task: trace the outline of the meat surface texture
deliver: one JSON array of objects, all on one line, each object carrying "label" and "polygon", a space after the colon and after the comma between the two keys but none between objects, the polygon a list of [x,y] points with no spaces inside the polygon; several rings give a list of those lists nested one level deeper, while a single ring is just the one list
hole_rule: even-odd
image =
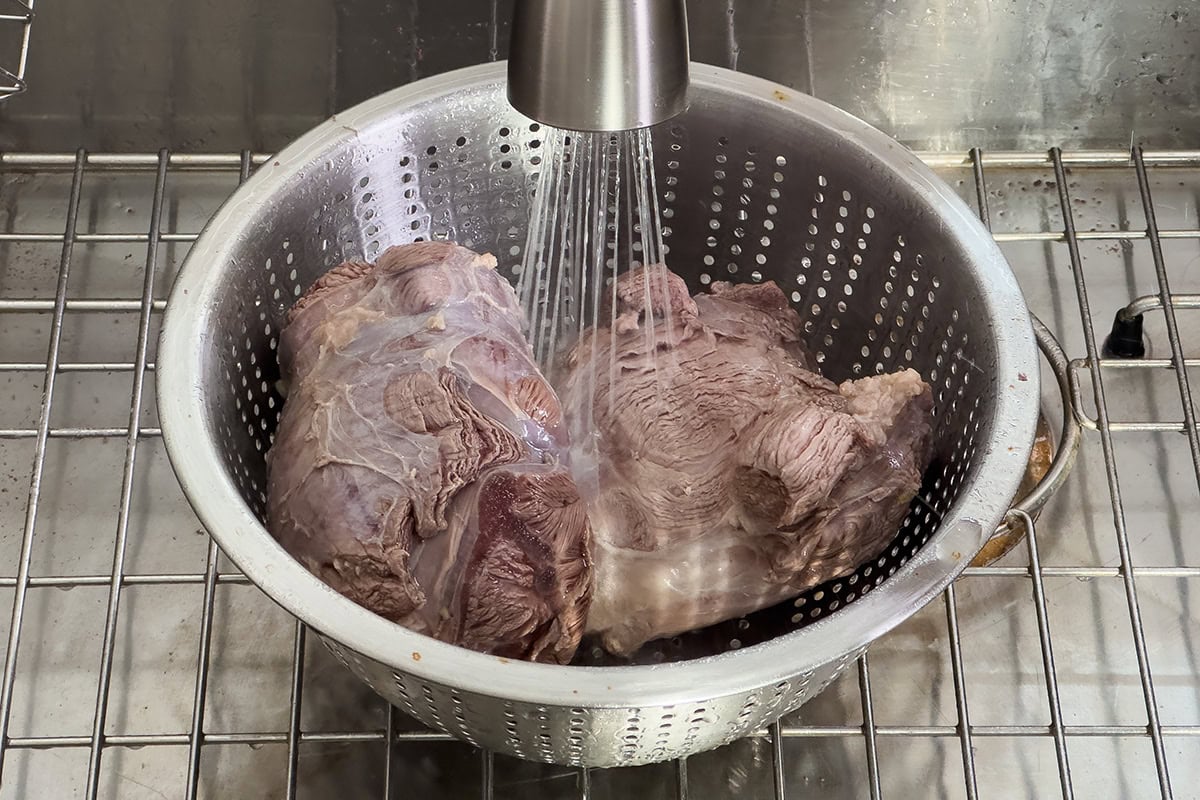
[{"label": "meat surface texture", "polygon": [[494,259],[448,243],[421,243],[389,248],[374,264],[347,262],[323,276],[293,307],[280,341],[280,366],[288,394],[268,461],[268,526],[284,548],[335,590],[390,620],[442,640],[500,656],[566,663],[577,647],[589,606],[592,577],[587,516],[566,462],[566,428],[557,397],[535,365],[522,331],[523,318],[512,287],[494,271]]},{"label": "meat surface texture", "polygon": [[611,322],[586,332],[566,357],[561,399],[571,425],[578,485],[589,503],[596,579],[588,626],[614,654],[628,654],[650,639],[673,635],[765,608],[851,570],[879,553],[897,532],[930,459],[932,391],[913,369],[836,384],[821,377],[801,343],[801,322],[776,284],[713,284],[710,293],[690,297],[682,279],[660,266],[634,269],[617,279],[614,306],[600,317]]}]

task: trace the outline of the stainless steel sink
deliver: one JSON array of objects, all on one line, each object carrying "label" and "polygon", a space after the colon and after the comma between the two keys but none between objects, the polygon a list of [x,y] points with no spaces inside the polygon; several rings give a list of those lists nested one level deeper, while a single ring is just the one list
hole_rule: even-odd
[{"label": "stainless steel sink", "polygon": [[[220,556],[189,509],[166,462],[153,403],[156,332],[167,291],[192,238],[243,175],[264,159],[235,148],[273,149],[330,112],[404,80],[504,54],[508,3],[303,0],[280,6],[218,0],[203,3],[65,0],[38,4],[26,92],[0,109],[0,318],[0,608],[16,610],[20,637],[0,610],[0,716],[7,720],[0,798],[68,797],[779,798],[1194,797],[1200,782],[1200,544],[1200,472],[1176,362],[1190,380],[1200,374],[1200,311],[1179,307],[1172,338],[1163,309],[1147,312],[1148,361],[1093,360],[1117,309],[1140,297],[1160,295],[1159,265],[1174,295],[1200,294],[1200,148],[1200,64],[1200,11],[1186,3],[970,3],[694,2],[692,40],[699,56],[813,91],[929,152],[925,156],[974,205],[981,175],[991,224],[1035,312],[1058,335],[1073,363],[1084,436],[1077,467],[1037,521],[1038,581],[1024,543],[992,566],[970,569],[949,593],[877,643],[857,668],[777,728],[683,763],[587,773],[494,757],[423,729],[379,701]],[[1130,138],[1148,143],[1144,182],[1129,155]],[[1102,378],[1107,422],[1100,423],[1091,376]],[[1047,373],[1046,409],[1062,409]],[[113,577],[114,550],[124,541],[124,569]],[[1050,145],[1066,146],[1055,175]],[[59,152],[82,145],[102,147],[106,153]],[[1143,193],[1157,214],[1149,225]]]},{"label": "stainless steel sink", "polygon": [[[489,756],[422,729],[377,699],[219,557],[184,501],[165,458],[153,408],[154,332],[171,277],[197,230],[256,159],[248,155],[2,155],[0,161],[0,589],[6,602],[23,597],[20,644],[14,668],[2,797],[83,797],[94,775],[99,796],[287,796],[403,796],[592,797],[785,796],[1049,797],[1058,794],[1065,773],[1078,797],[1144,797],[1161,793],[1155,747],[1178,798],[1200,783],[1195,753],[1200,741],[1199,616],[1193,588],[1200,573],[1200,548],[1185,522],[1200,512],[1197,466],[1192,458],[1163,313],[1146,315],[1151,362],[1140,368],[1100,360],[1112,448],[1106,462],[1100,430],[1086,430],[1078,466],[1037,523],[1045,619],[1056,670],[1048,682],[1027,549],[1022,544],[996,565],[969,570],[953,592],[874,645],[868,661],[775,730],[681,764],[585,774]],[[1126,153],[1064,153],[1066,204],[1047,156],[1037,152],[981,154],[991,221],[1035,312],[1059,335],[1070,357],[1083,360],[1089,349],[1063,226],[1063,206],[1070,210],[1097,343],[1120,305],[1159,291],[1138,180]],[[1145,185],[1157,214],[1157,239],[1173,292],[1182,293],[1200,277],[1200,152],[1150,151]],[[143,389],[131,449],[130,421],[151,217],[162,200]],[[119,611],[105,646],[114,547],[123,524],[128,532]],[[963,153],[927,156],[973,202],[977,191],[970,163]],[[1194,359],[1200,313],[1178,310],[1180,354]],[[1096,417],[1087,361],[1075,361],[1085,424]],[[50,359],[57,365],[48,417],[41,405]],[[1112,465],[1124,503],[1113,503],[1106,469]],[[1148,724],[1146,688],[1155,693],[1158,726]],[[1054,741],[1061,734],[1068,769],[1061,774]],[[94,728],[98,702],[107,708],[102,738]],[[1054,725],[1048,683],[1058,699],[1061,725]],[[1122,569],[1122,537],[1133,572]],[[59,349],[46,356],[56,327]],[[951,602],[957,633],[947,629]],[[1131,598],[1141,623],[1131,623]]]},{"label": "stainless steel sink", "polygon": [[[1153,147],[1194,147],[1200,123],[1200,11],[1191,0],[990,0],[688,0],[692,59],[759,75],[830,101],[920,149],[1127,147],[1132,136]],[[193,151],[237,150],[248,146],[272,152],[332,113],[407,81],[506,56],[513,0],[156,0],[38,0],[30,53],[27,93],[0,106],[0,148],[11,150],[72,150],[79,146],[122,152],[170,147]],[[11,66],[19,43],[0,22],[0,66]],[[0,14],[19,9],[19,0],[0,0]]]}]

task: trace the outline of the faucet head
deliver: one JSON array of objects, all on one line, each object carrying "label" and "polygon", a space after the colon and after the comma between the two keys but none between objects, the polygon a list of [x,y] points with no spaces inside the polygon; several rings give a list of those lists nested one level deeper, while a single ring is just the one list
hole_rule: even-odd
[{"label": "faucet head", "polygon": [[686,108],[689,54],[685,0],[516,0],[514,12],[508,67],[508,94],[511,105],[527,116],[552,127],[582,131],[614,131],[647,127],[674,117]]}]

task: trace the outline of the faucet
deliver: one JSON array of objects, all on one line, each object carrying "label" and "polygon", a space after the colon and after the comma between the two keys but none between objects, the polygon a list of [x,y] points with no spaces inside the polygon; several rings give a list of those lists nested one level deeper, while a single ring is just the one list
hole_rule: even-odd
[{"label": "faucet", "polygon": [[530,118],[552,127],[578,131],[615,131],[645,128],[674,117],[686,109],[689,54],[685,0],[515,0],[508,66],[508,98],[513,107]]}]

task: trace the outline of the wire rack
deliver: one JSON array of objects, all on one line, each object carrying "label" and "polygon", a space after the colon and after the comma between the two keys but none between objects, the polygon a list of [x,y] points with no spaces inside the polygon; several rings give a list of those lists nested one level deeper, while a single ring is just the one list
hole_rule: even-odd
[{"label": "wire rack", "polygon": [[[1077,468],[1037,520],[1019,514],[1028,542],[990,566],[970,568],[942,597],[876,644],[841,681],[783,722],[722,750],[670,764],[610,771],[580,771],[495,757],[414,724],[358,683],[227,562],[187,508],[164,456],[153,400],[155,333],[175,271],[209,214],[266,156],[255,154],[0,154],[0,602],[11,602],[0,689],[0,798],[33,797],[572,797],[1196,797],[1200,780],[1200,615],[1190,585],[1200,574],[1200,548],[1186,522],[1200,512],[1200,451],[1188,371],[1200,365],[1185,347],[1200,333],[1193,296],[1171,293],[1200,279],[1200,152],[1059,152],[931,154],[926,159],[977,208],[1015,267],[1033,311],[1054,330],[1070,357],[1071,415],[1086,429]],[[1126,361],[1102,355],[1108,323],[1125,306],[1144,315],[1150,357]]]},{"label": "wire rack", "polygon": [[22,92],[26,87],[25,75],[27,66],[34,13],[34,0],[0,0],[0,58],[0,100]]}]

